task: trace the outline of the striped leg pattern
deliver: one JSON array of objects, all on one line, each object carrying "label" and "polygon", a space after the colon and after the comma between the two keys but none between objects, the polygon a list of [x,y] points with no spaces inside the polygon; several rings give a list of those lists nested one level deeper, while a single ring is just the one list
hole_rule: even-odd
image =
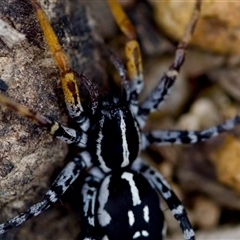
[{"label": "striped leg pattern", "polygon": [[26,107],[20,104],[5,96],[0,94],[0,104],[7,107],[11,109],[20,115],[24,117],[28,118],[38,125],[47,128],[50,132],[50,133],[60,140],[68,144],[72,144],[73,143],[79,146],[80,147],[86,147],[87,140],[87,136],[85,132],[76,130],[68,127],[66,127],[57,122],[53,121],[38,113],[33,111]]},{"label": "striped leg pattern", "polygon": [[143,102],[139,108],[137,115],[137,119],[139,123],[141,128],[143,128],[149,113],[156,111],[167,96],[172,88],[174,84],[180,70],[184,62],[185,57],[187,48],[190,41],[199,17],[200,9],[201,3],[200,5],[200,0],[197,0],[191,19],[186,29],[182,39],[179,43],[176,51],[174,60],[172,64],[169,68],[153,91],[149,95]]},{"label": "striped leg pattern", "polygon": [[59,199],[71,185],[79,175],[82,171],[91,165],[89,154],[87,152],[83,152],[75,157],[72,161],[68,163],[58,176],[55,181],[45,195],[44,200],[36,204],[29,208],[26,212],[22,213],[8,221],[0,225],[0,235],[7,231],[40,214],[54,203],[59,200]]},{"label": "striped leg pattern", "polygon": [[240,123],[240,115],[238,115],[233,118],[228,120],[222,124],[200,131],[194,131],[172,130],[158,130],[144,133],[142,137],[142,149],[146,148],[149,144],[163,145],[176,144],[191,144],[199,142],[205,141],[220,134],[221,133],[229,131],[233,129],[236,125]]},{"label": "striped leg pattern", "polygon": [[82,229],[81,233],[78,238],[82,240],[93,239],[93,233],[97,234],[96,231],[96,217],[97,219],[96,212],[96,206],[98,190],[99,190],[101,182],[104,177],[104,175],[97,167],[91,169],[87,176],[84,180],[84,184],[83,184],[81,193],[82,195],[82,201],[81,206],[82,210],[81,217],[81,229]]},{"label": "striped leg pattern", "polygon": [[160,173],[156,170],[153,168],[151,168],[143,163],[140,159],[137,159],[132,166],[132,169],[134,169],[134,171],[138,171],[142,173],[145,177],[147,179],[152,183],[155,188],[161,195],[166,202],[168,206],[172,212],[173,216],[177,219],[182,230],[184,237],[185,240],[194,240],[195,238],[194,230],[193,230],[185,209],[181,202],[172,190],[171,188]]}]

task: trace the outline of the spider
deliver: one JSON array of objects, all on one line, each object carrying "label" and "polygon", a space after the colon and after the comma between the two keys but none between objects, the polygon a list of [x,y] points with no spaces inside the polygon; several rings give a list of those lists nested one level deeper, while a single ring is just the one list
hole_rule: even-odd
[{"label": "spider", "polygon": [[[195,235],[183,205],[159,172],[143,163],[139,157],[139,152],[151,144],[163,145],[170,144],[192,144],[200,141],[204,141],[225,131],[232,129],[240,120],[239,115],[218,126],[201,131],[161,130],[142,133],[148,114],[157,110],[173,86],[179,71],[183,64],[187,47],[199,16],[200,6],[200,0],[196,1],[192,16],[182,39],[178,45],[173,62],[161,79],[157,86],[141,104],[138,103],[138,97],[143,88],[143,80],[141,55],[134,28],[119,4],[114,0],[108,0],[109,6],[119,27],[128,39],[126,46],[127,71],[112,52],[108,51],[109,58],[115,67],[122,80],[118,87],[103,96],[99,95],[97,91],[83,74],[79,75],[72,71],[45,14],[36,0],[30,0],[33,6],[47,42],[59,69],[64,98],[69,115],[80,126],[77,130],[62,125],[9,99],[3,95],[0,95],[0,103],[10,108],[21,115],[30,119],[40,126],[48,129],[55,137],[68,144],[74,144],[83,149],[64,168],[60,173],[45,195],[42,201],[32,206],[25,212],[0,225],[0,235],[9,230],[40,214],[61,198],[65,192],[80,175],[87,170],[87,175],[83,182],[81,207],[82,211],[82,229],[79,239],[102,239],[106,240],[131,239],[163,239],[166,230],[163,213],[160,207],[159,193],[166,202],[172,213],[179,223],[185,240],[195,239]],[[83,107],[76,80],[77,76],[89,91],[91,102],[88,108]]]}]

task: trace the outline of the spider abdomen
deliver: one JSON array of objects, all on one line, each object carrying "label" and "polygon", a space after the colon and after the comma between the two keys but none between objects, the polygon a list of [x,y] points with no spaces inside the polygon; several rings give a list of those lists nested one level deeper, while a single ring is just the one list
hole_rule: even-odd
[{"label": "spider abdomen", "polygon": [[129,240],[135,239],[140,240],[140,239],[157,240],[162,239],[164,232],[164,219],[163,214],[160,208],[159,198],[156,192],[142,174],[131,171],[125,171],[108,175],[103,181],[99,191],[97,203],[98,205],[96,215],[98,219],[98,223],[103,239],[116,240],[120,239]]}]

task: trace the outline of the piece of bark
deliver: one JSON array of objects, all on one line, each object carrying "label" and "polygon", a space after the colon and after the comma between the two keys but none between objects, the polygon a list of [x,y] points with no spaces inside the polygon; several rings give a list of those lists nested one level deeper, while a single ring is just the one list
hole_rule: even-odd
[{"label": "piece of bark", "polygon": [[[66,116],[63,115],[63,103],[59,104],[62,95],[59,83],[59,74],[51,55],[43,38],[41,30],[31,6],[27,1],[2,1],[0,8],[0,18],[19,35],[18,39],[12,45],[8,44],[8,37],[5,36],[4,41],[0,41],[0,59],[1,79],[7,84],[8,90],[1,93],[12,99],[28,107],[33,110],[66,124]],[[62,165],[64,159],[67,151],[67,146],[59,141],[54,139],[47,131],[38,127],[33,123],[5,107],[1,106],[0,117],[0,189],[1,195],[0,199],[1,217],[10,216],[17,211],[24,210],[25,201],[34,199],[38,194],[39,191],[46,187],[48,180],[56,166]],[[1,208],[9,203],[9,209],[15,208],[13,212],[6,211]],[[7,32],[10,36],[13,31]]]}]

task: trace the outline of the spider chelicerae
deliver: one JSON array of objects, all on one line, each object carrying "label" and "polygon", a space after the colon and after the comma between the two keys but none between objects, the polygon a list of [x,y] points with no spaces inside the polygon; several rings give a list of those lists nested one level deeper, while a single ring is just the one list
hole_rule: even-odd
[{"label": "spider chelicerae", "polygon": [[[30,0],[35,11],[47,42],[59,69],[64,98],[69,115],[78,125],[79,129],[73,129],[62,125],[26,108],[0,94],[0,103],[12,109],[19,114],[32,120],[40,126],[49,129],[50,133],[65,143],[78,145],[82,150],[65,167],[58,176],[45,195],[42,201],[34,205],[27,211],[0,225],[1,234],[33,217],[38,215],[57,201],[80,175],[87,170],[87,175],[83,182],[81,210],[82,229],[79,239],[108,239],[112,240],[123,239],[162,239],[165,234],[164,218],[157,193],[161,195],[177,220],[183,232],[184,239],[194,239],[195,235],[183,206],[159,172],[143,163],[138,156],[139,152],[151,144],[161,145],[172,144],[189,144],[206,140],[223,132],[232,129],[239,121],[239,115],[218,126],[201,131],[159,130],[143,133],[142,130],[150,113],[157,110],[173,86],[184,59],[186,50],[197,21],[200,9],[200,0],[196,1],[195,7],[190,21],[182,39],[178,45],[173,62],[161,79],[156,87],[142,103],[138,104],[138,97],[143,88],[143,78],[140,48],[136,40],[136,36],[133,26],[118,3],[112,0],[107,0],[117,23],[128,40],[126,44],[126,69],[118,60],[112,52],[108,51],[109,58],[115,67],[122,80],[118,87],[103,96],[99,96],[97,91],[83,74],[78,75],[72,71],[53,31],[45,15],[40,6],[35,0]],[[91,101],[89,109],[82,107],[81,99],[76,80],[76,76],[82,81],[89,93]]]}]

